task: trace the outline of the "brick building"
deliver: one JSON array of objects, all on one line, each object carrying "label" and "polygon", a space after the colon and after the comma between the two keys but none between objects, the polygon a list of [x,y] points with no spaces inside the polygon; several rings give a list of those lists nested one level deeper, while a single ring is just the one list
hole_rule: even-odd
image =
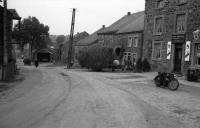
[{"label": "brick building", "polygon": [[199,49],[200,45],[198,41],[194,41],[193,32],[200,27],[200,0],[146,0],[145,9],[145,20],[144,41],[143,54],[143,58],[148,58],[151,63],[152,70],[156,70],[162,67],[168,67],[168,70],[173,72],[184,73],[191,63],[200,64],[199,59],[200,55],[196,53]]},{"label": "brick building", "polygon": [[[114,50],[115,55],[115,59],[119,59],[121,64],[124,61],[131,61],[133,65],[133,61],[138,59],[142,57],[142,48],[143,40],[144,20],[144,11],[142,11],[140,12],[134,13],[132,14],[129,12],[124,16],[120,19],[108,27],[98,33],[98,37],[99,41],[102,45],[106,45],[112,47]],[[119,57],[121,56],[121,53],[123,53],[123,57]]]}]

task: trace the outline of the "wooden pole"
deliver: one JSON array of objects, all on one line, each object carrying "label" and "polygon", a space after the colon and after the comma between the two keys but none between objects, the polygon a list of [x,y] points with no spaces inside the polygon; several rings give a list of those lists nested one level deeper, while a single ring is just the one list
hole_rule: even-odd
[{"label": "wooden pole", "polygon": [[75,14],[76,10],[77,9],[73,8],[72,18],[71,27],[70,35],[69,48],[68,53],[67,66],[68,69],[71,68],[72,58],[73,60],[72,55],[73,39],[74,30],[75,20]]}]

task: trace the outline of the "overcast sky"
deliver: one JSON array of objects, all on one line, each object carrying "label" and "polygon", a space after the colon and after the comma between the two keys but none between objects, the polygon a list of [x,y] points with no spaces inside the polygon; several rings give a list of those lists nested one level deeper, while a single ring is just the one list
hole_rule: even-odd
[{"label": "overcast sky", "polygon": [[106,25],[107,26],[111,24],[123,16],[127,14],[127,12],[131,12],[132,13],[145,10],[144,9],[145,3],[144,1],[146,0],[7,0],[8,2],[8,8],[14,8],[18,11],[19,15],[23,18],[25,18],[29,16],[33,16],[37,17],[40,21],[41,22],[50,27],[50,34],[59,35],[64,34],[62,35],[66,35],[70,33],[70,26],[71,22],[72,8],[76,8],[77,9],[75,26],[75,33],[79,32],[86,31],[91,34],[92,33],[102,27],[102,25]]}]

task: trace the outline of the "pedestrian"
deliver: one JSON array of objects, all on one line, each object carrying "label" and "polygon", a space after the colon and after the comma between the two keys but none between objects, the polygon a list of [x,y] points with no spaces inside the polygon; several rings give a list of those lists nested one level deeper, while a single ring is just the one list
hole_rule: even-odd
[{"label": "pedestrian", "polygon": [[37,59],[35,61],[35,67],[37,68],[39,65],[39,63]]}]

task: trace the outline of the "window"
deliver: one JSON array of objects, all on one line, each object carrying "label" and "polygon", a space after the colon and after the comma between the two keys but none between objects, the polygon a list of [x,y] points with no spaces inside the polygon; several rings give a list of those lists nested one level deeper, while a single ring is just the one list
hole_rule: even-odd
[{"label": "window", "polygon": [[137,47],[138,43],[138,36],[129,36],[128,39],[128,47]]},{"label": "window", "polygon": [[132,41],[133,41],[132,37],[128,37],[128,47],[132,47]]},{"label": "window", "polygon": [[177,0],[178,2],[178,4],[182,4],[187,2],[187,0]]},{"label": "window", "polygon": [[156,8],[163,8],[165,4],[165,0],[157,0],[157,3]]},{"label": "window", "polygon": [[154,30],[154,34],[157,34],[155,35],[160,34],[158,35],[162,34],[163,30],[163,17],[157,17],[156,19],[155,17]]},{"label": "window", "polygon": [[138,37],[134,37],[133,40],[133,47],[137,47],[138,43]]},{"label": "window", "polygon": [[153,54],[152,52],[152,58],[156,60],[160,60],[162,55],[162,41],[154,41],[153,46],[153,52],[152,50]]},{"label": "window", "polygon": [[123,61],[126,62],[124,61],[128,62],[126,61],[131,61],[133,65],[134,61],[135,63],[137,58],[137,53],[126,52],[124,53],[124,57]]},{"label": "window", "polygon": [[185,16],[187,15],[184,14],[178,14],[176,20],[176,31],[177,33],[184,32],[185,32],[186,28],[186,20]]}]

